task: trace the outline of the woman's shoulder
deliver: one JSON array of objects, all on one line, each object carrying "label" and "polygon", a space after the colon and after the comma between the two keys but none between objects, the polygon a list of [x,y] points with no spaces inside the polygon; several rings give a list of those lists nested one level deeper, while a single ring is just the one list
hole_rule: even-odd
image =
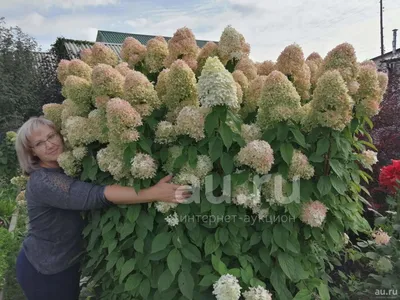
[{"label": "woman's shoulder", "polygon": [[30,174],[29,183],[31,189],[41,191],[51,189],[49,190],[56,191],[60,190],[66,193],[69,189],[69,187],[73,179],[64,174],[61,168],[54,169],[44,168],[39,168]]}]

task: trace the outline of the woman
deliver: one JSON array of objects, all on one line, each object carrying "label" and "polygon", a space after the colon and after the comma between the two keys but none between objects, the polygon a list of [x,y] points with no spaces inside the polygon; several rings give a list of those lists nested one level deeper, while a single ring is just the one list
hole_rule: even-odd
[{"label": "woman", "polygon": [[147,189],[142,190],[137,193],[134,188],[116,185],[106,186],[101,186],[79,181],[64,174],[57,162],[57,158],[63,151],[63,140],[57,131],[54,124],[47,119],[34,117],[28,120],[18,131],[16,142],[16,149],[20,165],[23,171],[30,176],[26,191],[26,197],[29,220],[29,230],[17,259],[17,278],[28,300],[75,300],[79,298],[80,265],[78,256],[82,251],[82,231],[84,224],[79,211],[99,209],[121,204],[134,204],[161,201],[175,203],[181,203],[192,195],[190,190],[186,187],[168,183],[173,178],[169,176],[162,179],[155,185]]}]

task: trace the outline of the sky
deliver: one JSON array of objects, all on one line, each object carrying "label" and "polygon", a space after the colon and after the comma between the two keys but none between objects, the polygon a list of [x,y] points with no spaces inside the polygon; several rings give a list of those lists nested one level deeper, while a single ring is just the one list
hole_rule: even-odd
[{"label": "sky", "polygon": [[[379,10],[379,0],[179,0],[148,0],[144,1],[112,0],[0,0],[0,17],[5,17],[6,24],[10,26],[18,26],[26,33],[35,38],[43,51],[48,50],[57,37],[95,41],[98,30],[105,30],[143,34],[172,36],[177,29],[185,26],[192,29],[197,39],[218,41],[224,28],[230,25],[243,34],[246,40],[251,46],[251,58],[256,61],[275,60],[286,46],[297,42],[302,48],[306,56],[315,51],[324,56],[339,43],[347,42],[352,44],[360,61],[380,55]],[[384,0],[384,31],[386,52],[392,51],[392,29],[400,27],[400,0]],[[400,30],[397,46],[400,47]]]}]

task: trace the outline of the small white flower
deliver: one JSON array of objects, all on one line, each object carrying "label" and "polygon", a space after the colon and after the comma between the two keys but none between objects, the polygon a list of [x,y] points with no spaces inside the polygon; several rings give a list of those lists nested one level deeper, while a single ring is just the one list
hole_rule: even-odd
[{"label": "small white flower", "polygon": [[165,221],[167,222],[169,226],[173,227],[179,224],[179,218],[176,212],[173,212],[175,213],[170,215],[166,217],[165,216]]},{"label": "small white flower", "polygon": [[267,290],[260,286],[256,286],[258,287],[253,287],[249,288],[249,290],[243,293],[245,300],[272,300],[272,294]]},{"label": "small white flower", "polygon": [[214,283],[213,288],[213,294],[216,296],[217,300],[237,300],[240,298],[241,292],[241,288],[239,284],[238,280],[235,276],[228,274],[226,275],[222,275],[216,283]]}]

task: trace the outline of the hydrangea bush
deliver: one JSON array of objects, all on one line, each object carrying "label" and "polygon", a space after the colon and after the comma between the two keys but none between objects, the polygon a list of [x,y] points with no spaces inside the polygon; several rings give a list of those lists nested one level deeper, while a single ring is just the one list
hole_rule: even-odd
[{"label": "hydrangea bush", "polygon": [[84,231],[87,253],[84,270],[91,283],[97,285],[99,295],[105,299],[211,299],[225,300],[246,299],[329,299],[329,272],[344,244],[344,231],[360,232],[370,230],[362,215],[364,199],[360,195],[362,184],[371,177],[362,169],[375,161],[369,151],[375,148],[370,142],[356,139],[360,133],[368,137],[366,126],[371,126],[370,117],[377,113],[383,92],[379,74],[367,64],[358,63],[352,46],[348,44],[337,45],[324,59],[314,52],[306,60],[300,45],[290,45],[283,50],[276,63],[268,60],[256,64],[249,58],[250,48],[243,35],[228,26],[222,33],[219,43],[209,43],[199,50],[193,33],[187,28],[179,29],[167,44],[163,38],[157,37],[144,46],[131,37],[125,41],[119,58],[112,50],[99,43],[82,53],[81,60],[61,61],[57,71],[66,99],[63,104],[48,104],[43,107],[44,115],[55,122],[65,138],[67,149],[59,158],[59,163],[68,175],[100,184],[116,183],[142,189],[150,186],[169,173],[174,174],[173,182],[193,186],[193,197],[185,204],[156,203],[116,207],[103,211],[94,211],[88,214],[88,225]]}]

